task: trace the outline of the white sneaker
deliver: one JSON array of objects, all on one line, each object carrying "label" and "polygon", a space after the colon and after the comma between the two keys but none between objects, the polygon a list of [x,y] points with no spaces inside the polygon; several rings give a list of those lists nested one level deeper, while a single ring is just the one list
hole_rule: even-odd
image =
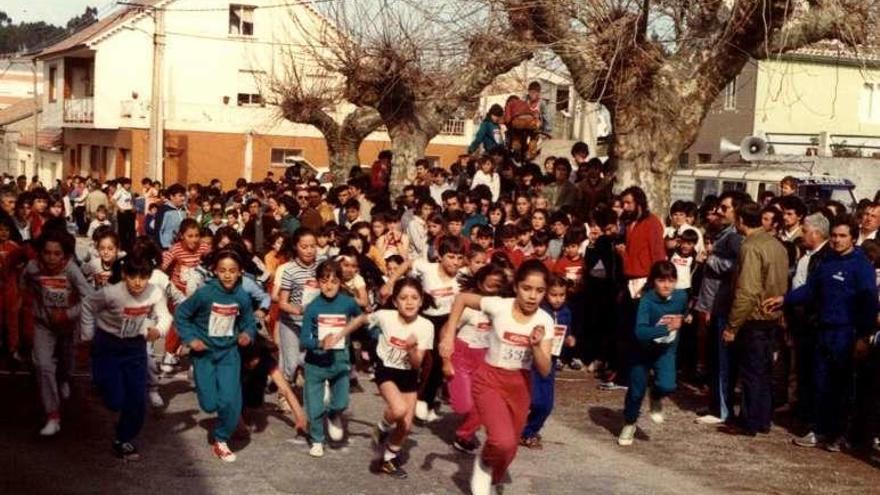
[{"label": "white sneaker", "polygon": [[49,419],[45,425],[40,431],[40,435],[44,437],[53,436],[60,432],[60,419]]},{"label": "white sneaker", "polygon": [[324,456],[324,451],[323,444],[317,442],[312,444],[309,451],[309,455],[313,457],[319,458]]},{"label": "white sneaker", "polygon": [[492,483],[492,477],[491,470],[484,464],[480,455],[476,455],[470,485],[472,495],[492,495],[493,488]]},{"label": "white sneaker", "polygon": [[235,454],[230,450],[226,442],[220,442],[218,441],[213,444],[212,448],[214,455],[218,457],[221,460],[228,463],[235,462],[237,458]]},{"label": "white sneaker", "polygon": [[434,409],[429,409],[426,418],[425,417],[425,422],[430,423],[434,422],[440,419],[440,417]]},{"label": "white sneaker", "polygon": [[60,396],[62,400],[68,400],[71,395],[71,391],[70,386],[68,382],[61,382],[58,387]]},{"label": "white sneaker", "polygon": [[637,429],[636,424],[625,424],[620,433],[618,439],[618,445],[623,446],[632,446]]},{"label": "white sneaker", "polygon": [[428,404],[424,401],[417,401],[414,414],[416,418],[422,421],[427,421],[429,409],[428,408]]},{"label": "white sneaker", "polygon": [[649,416],[652,422],[656,424],[662,424],[665,419],[663,412],[663,408],[661,399],[657,399],[655,400],[651,400],[650,407],[650,411]]},{"label": "white sneaker", "polygon": [[343,440],[345,432],[343,426],[341,414],[337,414],[328,418],[327,427],[327,433],[331,440],[335,442],[339,442]]},{"label": "white sneaker", "polygon": [[713,415],[706,415],[695,418],[695,423],[705,425],[716,425],[720,424],[724,422],[721,418]]},{"label": "white sneaker", "polygon": [[164,408],[165,404],[163,399],[157,390],[150,390],[148,396],[149,394],[149,399],[152,407],[157,408]]}]

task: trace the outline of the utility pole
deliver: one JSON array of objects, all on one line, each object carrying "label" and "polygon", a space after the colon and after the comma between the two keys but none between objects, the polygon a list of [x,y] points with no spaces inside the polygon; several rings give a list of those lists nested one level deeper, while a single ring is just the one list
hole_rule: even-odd
[{"label": "utility pole", "polygon": [[[32,153],[33,159],[33,175],[39,175],[39,155],[38,136],[39,130],[40,98],[38,94],[37,61],[36,55],[32,60],[33,90],[34,105],[33,114],[33,149]],[[21,173],[26,173],[23,169]]]},{"label": "utility pole", "polygon": [[163,63],[165,43],[164,10],[160,8],[153,8],[154,24],[153,50],[151,118],[149,134],[149,161],[145,176],[164,183],[164,125],[163,92]]}]

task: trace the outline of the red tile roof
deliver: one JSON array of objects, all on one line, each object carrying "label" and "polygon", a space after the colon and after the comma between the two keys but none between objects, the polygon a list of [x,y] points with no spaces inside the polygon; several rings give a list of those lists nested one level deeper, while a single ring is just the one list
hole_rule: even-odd
[{"label": "red tile roof", "polygon": [[0,111],[0,126],[20,121],[33,115],[35,106],[34,98],[28,98],[26,99],[22,99]]}]

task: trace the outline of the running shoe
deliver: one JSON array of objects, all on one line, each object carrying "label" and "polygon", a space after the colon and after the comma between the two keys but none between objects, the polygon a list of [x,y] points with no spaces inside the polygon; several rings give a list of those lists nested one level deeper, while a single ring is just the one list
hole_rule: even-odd
[{"label": "running shoe", "polygon": [[582,361],[578,358],[574,358],[569,364],[569,368],[573,370],[578,371],[582,370],[584,366]]},{"label": "running shoe", "polygon": [[456,437],[453,443],[453,447],[457,450],[464,453],[472,455],[475,454],[479,447],[479,444],[476,438],[469,439],[465,439],[458,437]]},{"label": "running shoe", "polygon": [[625,424],[620,433],[617,441],[618,445],[623,446],[632,446],[637,429],[637,427],[635,424]]},{"label": "running shoe", "polygon": [[214,442],[212,448],[214,455],[224,462],[230,463],[235,462],[237,458],[235,454],[230,450],[226,442],[216,441],[218,442]]},{"label": "running shoe", "polygon": [[659,399],[651,399],[650,404],[650,409],[649,416],[652,422],[656,424],[662,424],[665,419],[663,412],[663,407],[662,400],[658,398]]},{"label": "running shoe", "polygon": [[472,495],[491,495],[493,490],[492,483],[492,473],[489,467],[486,466],[480,456],[476,456],[474,462],[471,480],[470,481],[470,487]]},{"label": "running shoe", "polygon": [[335,415],[328,417],[327,430],[328,435],[332,441],[339,442],[343,440],[345,433],[341,414],[335,414]]},{"label": "running shoe", "polygon": [[53,436],[60,432],[60,419],[52,418],[51,417],[40,431],[40,435],[46,437]]},{"label": "running shoe", "polygon": [[134,445],[129,442],[114,441],[112,445],[112,450],[117,457],[127,462],[133,462],[140,461],[141,457]]},{"label": "running shoe", "polygon": [[324,451],[323,444],[317,442],[313,443],[309,451],[309,455],[313,457],[319,458],[324,456]]},{"label": "running shoe", "polygon": [[380,472],[384,474],[388,475],[396,479],[406,479],[408,476],[407,472],[400,466],[400,462],[396,456],[395,458],[388,460],[383,461],[380,467]]},{"label": "running shoe", "polygon": [[544,448],[542,444],[541,439],[536,436],[534,437],[527,437],[529,438],[524,437],[520,439],[520,445],[533,450],[540,450]]},{"label": "running shoe", "polygon": [[792,443],[797,446],[809,448],[814,448],[819,445],[819,441],[817,435],[811,431],[801,437],[792,438]]},{"label": "running shoe", "polygon": [[421,421],[427,421],[429,408],[427,402],[419,400],[417,401],[414,414],[415,418]]}]

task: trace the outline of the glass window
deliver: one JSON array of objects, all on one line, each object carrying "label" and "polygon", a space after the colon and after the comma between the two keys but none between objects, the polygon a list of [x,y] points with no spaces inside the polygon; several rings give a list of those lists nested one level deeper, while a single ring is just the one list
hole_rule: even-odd
[{"label": "glass window", "polygon": [[253,36],[254,32],[254,15],[256,7],[254,6],[231,4],[229,8],[229,34],[247,36]]}]

